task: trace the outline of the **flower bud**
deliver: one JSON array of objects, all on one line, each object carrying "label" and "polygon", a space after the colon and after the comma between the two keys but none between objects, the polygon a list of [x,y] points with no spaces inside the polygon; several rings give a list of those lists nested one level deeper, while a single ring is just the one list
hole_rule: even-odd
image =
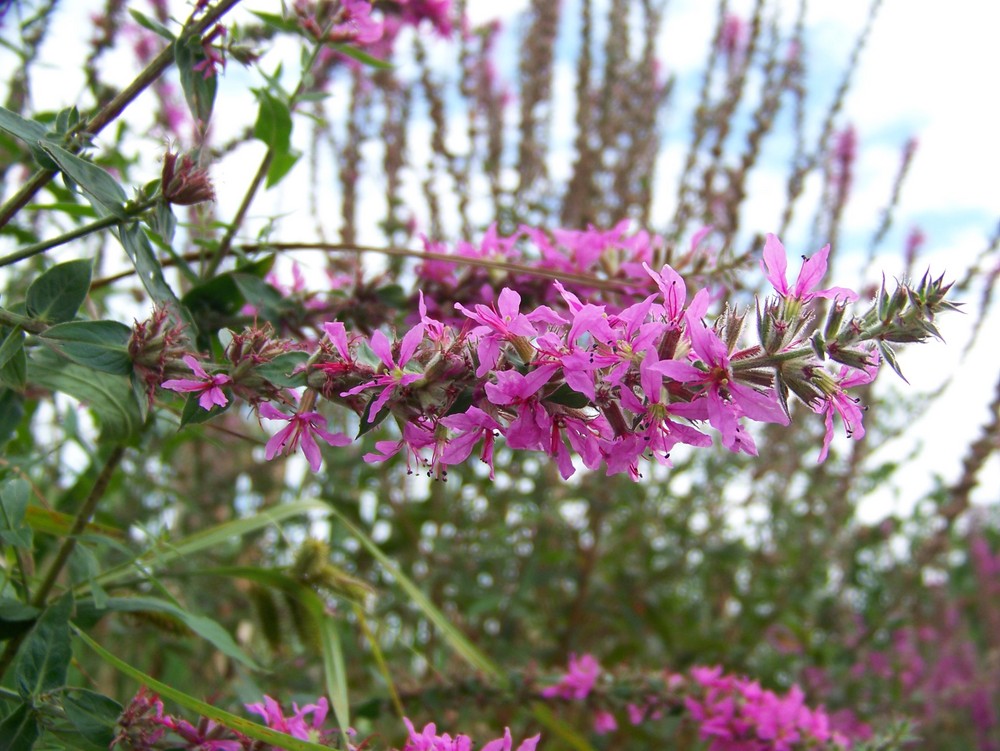
[{"label": "flower bud", "polygon": [[215,201],[215,196],[213,186],[206,170],[197,167],[190,155],[179,156],[168,150],[164,158],[161,182],[161,192],[168,203],[178,205],[192,205],[207,201]]}]

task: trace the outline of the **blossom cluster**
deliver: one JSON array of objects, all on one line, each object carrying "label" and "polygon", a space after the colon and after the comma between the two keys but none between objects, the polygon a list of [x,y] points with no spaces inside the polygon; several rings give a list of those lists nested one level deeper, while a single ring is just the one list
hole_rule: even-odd
[{"label": "blossom cluster", "polygon": [[[189,751],[264,751],[271,748],[242,734],[205,718],[194,724],[165,712],[163,704],[157,695],[142,687],[119,717],[116,736],[110,746],[139,751],[151,751],[169,742],[171,748]],[[260,716],[268,728],[295,738],[335,748],[339,732],[325,726],[330,704],[324,696],[301,708],[293,703],[293,714],[286,715],[279,702],[266,694],[261,702],[246,705],[247,711]],[[429,723],[419,733],[411,721],[403,717],[408,736],[401,751],[472,751],[472,740],[466,735],[438,734],[435,723]],[[513,740],[510,729],[506,727],[504,735],[483,745],[480,751],[512,751]],[[541,735],[536,735],[521,742],[515,751],[535,751]],[[351,751],[366,747],[367,741],[359,745],[351,743],[355,730],[346,729],[348,738],[344,747]]]},{"label": "blossom cluster", "polygon": [[[587,302],[555,280],[552,304],[524,305],[520,292],[505,286],[492,305],[454,303],[454,318],[436,317],[421,290],[414,324],[391,338],[379,328],[368,336],[348,331],[343,321],[325,321],[318,341],[280,340],[264,327],[231,335],[226,372],[212,373],[192,359],[183,359],[195,377],[164,380],[162,387],[191,394],[203,408],[227,407],[231,395],[248,402],[262,419],[287,423],[267,444],[267,458],[301,448],[314,471],[322,462],[318,440],[336,447],[351,444],[349,435],[328,431],[328,420],[316,405],[321,399],[356,414],[362,435],[392,416],[401,430],[397,439],[379,440],[364,461],[377,463],[402,454],[409,470],[445,480],[448,467],[465,461],[475,452],[493,476],[497,438],[502,436],[508,448],[547,453],[566,479],[580,467],[639,478],[643,459],[670,467],[670,451],[678,444],[706,448],[714,443],[708,425],[729,451],[758,454],[750,422],[790,423],[789,395],[796,395],[825,420],[826,432],[818,460],[826,459],[838,414],[851,438],[863,437],[863,408],[850,390],[873,381],[882,360],[893,356],[888,342],[916,341],[935,334],[933,312],[946,307],[946,285],[926,277],[916,289],[902,286],[892,295],[883,290],[864,317],[847,317],[847,307],[858,295],[841,287],[823,288],[829,245],[804,261],[795,283],[788,282],[786,252],[779,239],[768,235],[761,263],[775,294],[756,304],[757,344],[743,343],[744,323],[749,314],[726,307],[710,326],[705,319],[715,294],[707,287],[693,292],[674,267],[640,264],[647,285],[624,307]],[[833,300],[821,324],[815,304],[818,298]]]},{"label": "blossom cluster", "polygon": [[812,709],[805,704],[803,692],[795,685],[784,696],[764,689],[755,681],[723,674],[721,667],[691,669],[691,677],[705,692],[700,698],[688,697],[684,701],[688,713],[698,724],[701,738],[710,742],[709,751],[792,751],[797,748],[813,748],[819,745],[831,744],[835,747],[850,748],[850,739],[831,729],[829,717],[822,708]]},{"label": "blossom cluster", "polygon": [[[807,707],[801,688],[794,686],[784,695],[763,688],[755,681],[723,673],[721,667],[693,667],[687,674],[667,673],[661,692],[645,692],[640,700],[627,702],[625,709],[629,724],[636,725],[662,718],[666,712],[682,711],[687,720],[694,723],[702,740],[709,742],[709,751],[793,751],[804,748],[850,748],[852,739],[845,733],[831,728],[831,718],[824,709]],[[602,691],[603,697],[592,696],[597,690],[602,674],[599,662],[591,655],[572,656],[566,672],[557,683],[542,690],[539,694],[544,698],[586,703],[593,713],[593,729],[598,735],[614,732],[618,727],[618,717],[604,705],[612,692]]]},{"label": "blossom cluster", "polygon": [[[264,746],[245,735],[203,717],[196,724],[165,712],[163,703],[156,694],[142,687],[122,713],[111,748],[121,747],[137,751],[145,751],[162,747],[162,743],[170,742],[170,748],[198,751],[263,751]],[[316,702],[303,707],[293,704],[294,714],[286,716],[277,700],[265,695],[262,702],[246,705],[247,711],[261,716],[268,728],[300,739],[332,746],[338,735],[336,731],[324,727],[329,708],[327,699],[321,696]]]}]

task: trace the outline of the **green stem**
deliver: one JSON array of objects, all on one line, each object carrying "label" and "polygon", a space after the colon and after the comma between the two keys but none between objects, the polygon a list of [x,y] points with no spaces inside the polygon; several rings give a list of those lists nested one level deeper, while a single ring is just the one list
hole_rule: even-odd
[{"label": "green stem", "polygon": [[24,331],[34,334],[42,334],[48,327],[46,324],[40,321],[13,313],[0,307],[0,324],[13,328],[19,328]]},{"label": "green stem", "polygon": [[[85,529],[92,516],[124,454],[125,446],[117,445],[106,460],[90,492],[80,508],[68,533],[46,573],[45,577],[31,599],[31,605],[38,608],[44,608],[49,594],[75,548],[77,538]],[[9,640],[0,658],[0,679],[4,675],[17,653],[28,631]]]},{"label": "green stem", "polygon": [[797,349],[745,359],[738,360],[731,363],[731,367],[734,372],[764,367],[768,367],[807,356],[815,352],[811,347],[803,347]]},{"label": "green stem", "polygon": [[[256,194],[264,180],[270,168],[274,155],[274,148],[269,145],[267,150],[233,220],[230,224],[220,243],[217,251],[206,268],[205,277],[211,277],[216,273],[222,262],[231,250],[233,241],[243,221]],[[310,55],[303,65],[302,75],[295,89],[289,97],[289,110],[293,112],[305,88],[306,82],[319,55],[324,45],[320,40],[312,50]]]},{"label": "green stem", "polygon": [[[87,123],[81,132],[90,135],[95,135],[112,122],[149,86],[174,62],[174,44],[164,48],[139,75],[136,79],[117,95],[95,115]],[[23,186],[0,207],[0,229],[7,224],[57,172],[50,170],[41,169],[35,172]],[[217,5],[211,8],[188,30],[181,34],[182,39],[188,36],[199,35],[240,2],[240,0],[221,0]]]},{"label": "green stem", "polygon": [[[45,252],[50,249],[106,228],[111,227],[124,221],[121,217],[109,215],[90,223],[53,238],[29,245],[16,252],[0,258],[0,267],[4,267]],[[127,215],[132,218],[136,217],[156,205],[159,199],[141,203],[127,209]]]}]

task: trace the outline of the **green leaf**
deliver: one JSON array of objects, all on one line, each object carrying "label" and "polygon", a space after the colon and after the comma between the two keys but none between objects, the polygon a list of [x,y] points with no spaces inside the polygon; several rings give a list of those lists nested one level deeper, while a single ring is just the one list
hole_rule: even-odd
[{"label": "green leaf", "polygon": [[201,316],[203,312],[214,312],[224,315],[234,315],[247,301],[234,279],[235,274],[243,274],[260,278],[266,275],[272,268],[275,258],[272,254],[262,259],[249,264],[242,265],[235,270],[218,275],[207,281],[192,288],[182,299],[183,304],[196,316]]},{"label": "green leaf", "polygon": [[0,106],[0,129],[19,139],[33,145],[45,137],[48,131],[44,125],[33,120],[29,120],[4,107]]},{"label": "green leaf", "polygon": [[389,416],[390,412],[388,405],[384,405],[373,419],[369,419],[372,406],[377,397],[373,396],[366,405],[360,419],[359,429],[356,438],[359,438],[377,427]]},{"label": "green leaf", "polygon": [[344,44],[333,44],[329,45],[338,52],[359,62],[367,66],[382,70],[390,70],[395,67],[390,63],[375,57],[357,48]]},{"label": "green leaf", "polygon": [[123,708],[120,704],[108,697],[89,690],[75,688],[63,694],[62,705],[67,718],[83,739],[97,746],[109,748],[114,738],[117,722]]},{"label": "green leaf", "polygon": [[240,648],[225,629],[211,618],[191,613],[176,605],[167,601],[151,597],[109,597],[106,602],[106,610],[118,612],[153,612],[164,613],[175,618],[227,656],[254,670],[260,670],[259,666]]},{"label": "green leaf", "polygon": [[0,722],[0,740],[3,744],[2,751],[30,751],[33,747],[40,734],[40,726],[31,704],[23,703]]},{"label": "green leaf", "polygon": [[26,308],[28,315],[49,322],[58,323],[72,320],[86,298],[90,287],[93,265],[90,260],[81,259],[58,264],[48,269],[31,283],[26,294]]},{"label": "green leaf", "polygon": [[10,598],[0,598],[0,640],[5,640],[19,635],[29,630],[42,610]]},{"label": "green leaf", "polygon": [[27,359],[24,349],[22,348],[16,350],[0,368],[0,382],[5,384],[17,391],[23,391],[26,385],[27,379]]},{"label": "green leaf", "polygon": [[269,189],[279,182],[294,166],[302,154],[294,151],[273,153],[266,178],[265,188]]},{"label": "green leaf", "polygon": [[292,126],[291,111],[287,104],[267,91],[262,89],[253,90],[259,101],[259,109],[253,132],[254,137],[263,142],[271,149],[277,153],[285,153],[289,152]]},{"label": "green leaf", "polygon": [[207,127],[211,117],[217,88],[217,75],[206,76],[202,70],[195,70],[194,66],[206,59],[200,37],[188,37],[174,42],[174,55],[186,101],[195,120],[202,128]]},{"label": "green leaf", "polygon": [[61,687],[65,684],[67,670],[72,655],[69,626],[69,620],[73,604],[72,594],[67,594],[46,609],[38,620],[19,652],[15,670],[15,682],[22,696],[37,697],[41,694]]},{"label": "green leaf", "polygon": [[69,359],[81,365],[100,371],[117,375],[129,375],[132,370],[132,362],[128,350],[128,343],[131,336],[131,328],[117,321],[105,320],[97,321],[76,321],[58,324],[47,329],[40,337],[56,350]]},{"label": "green leaf", "polygon": [[215,548],[233,539],[279,523],[289,518],[327,509],[327,505],[314,499],[284,504],[247,518],[233,520],[201,531],[179,541],[174,540],[164,546],[148,551],[133,562],[122,564],[106,571],[97,579],[103,586],[126,577],[134,576],[137,566],[143,570],[156,571],[176,560],[188,557],[204,550]]},{"label": "green leaf", "polygon": [[20,351],[23,351],[24,331],[17,327],[10,329],[0,346],[0,369]]},{"label": "green leaf", "polygon": [[78,637],[101,658],[121,672],[151,689],[164,698],[174,702],[193,713],[199,714],[224,726],[257,740],[274,745],[287,751],[329,751],[328,747],[289,736],[225,711],[191,696],[155,679],[120,659],[102,647],[83,632],[77,630]]},{"label": "green leaf", "polygon": [[53,160],[66,175],[79,185],[100,215],[111,215],[124,219],[128,217],[124,207],[127,197],[121,186],[107,171],[93,163],[74,154],[53,143],[40,143],[39,147]]},{"label": "green leaf", "polygon": [[17,478],[6,482],[0,490],[0,539],[11,545],[24,549],[30,549],[32,545],[32,529],[24,523],[25,515],[30,496],[30,486],[24,479]]},{"label": "green leaf", "polygon": [[279,387],[286,388],[296,388],[305,385],[306,371],[295,373],[295,369],[307,361],[309,357],[308,353],[295,351],[279,355],[270,361],[255,368],[254,372]]},{"label": "green leaf", "polygon": [[78,541],[71,554],[68,563],[70,579],[74,584],[85,583],[89,584],[92,598],[94,605],[97,609],[106,609],[108,601],[108,595],[95,580],[101,569],[99,561],[90,546]]},{"label": "green leaf", "polygon": [[28,373],[33,384],[70,395],[84,403],[92,410],[100,423],[103,439],[111,441],[129,440],[137,435],[143,423],[126,378],[94,370],[74,363],[70,363],[45,350],[40,350],[34,353],[28,365]]},{"label": "green leaf", "polygon": [[193,424],[198,424],[206,422],[225,412],[232,403],[231,399],[225,408],[214,405],[209,411],[202,408],[199,402],[200,394],[192,393],[186,399],[184,407],[181,414],[180,427]]},{"label": "green leaf", "polygon": [[586,407],[591,403],[588,397],[564,383],[544,400],[572,408],[579,409]]},{"label": "green leaf", "polygon": [[401,571],[361,529],[357,527],[335,508],[327,508],[370,553],[400,586],[417,608],[435,625],[454,652],[467,661],[470,665],[504,686],[508,683],[506,675],[483,653],[464,636],[433,603],[414,582]]},{"label": "green leaf", "polygon": [[193,325],[187,310],[182,307],[174,292],[164,278],[161,265],[156,257],[149,239],[138,222],[133,222],[127,225],[120,225],[118,229],[119,239],[133,264],[138,276],[154,301],[173,312],[178,319],[188,324]]},{"label": "green leaf", "polygon": [[24,400],[22,396],[14,391],[4,388],[0,388],[0,449],[13,436],[24,415]]},{"label": "green leaf", "polygon": [[284,17],[280,15],[256,11],[250,11],[266,25],[281,32],[292,33],[301,33],[303,28],[295,21]]},{"label": "green leaf", "polygon": [[130,8],[128,12],[139,25],[171,42],[175,41],[175,37],[172,32],[156,20],[149,17],[135,9]]}]

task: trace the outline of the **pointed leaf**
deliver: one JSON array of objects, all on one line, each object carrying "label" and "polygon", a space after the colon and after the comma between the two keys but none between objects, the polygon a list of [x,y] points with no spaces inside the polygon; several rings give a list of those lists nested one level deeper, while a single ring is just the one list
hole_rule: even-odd
[{"label": "pointed leaf", "polygon": [[128,440],[137,435],[143,424],[126,378],[101,372],[73,363],[69,363],[45,349],[34,352],[28,367],[31,382],[38,386],[70,395],[84,403],[93,411],[101,425],[102,435],[109,440]]},{"label": "pointed leaf", "polygon": [[124,219],[128,216],[123,206],[127,199],[125,192],[116,180],[105,170],[92,162],[82,158],[53,143],[40,143],[38,147],[50,156],[65,174],[80,186],[98,213],[102,215],[111,215]]},{"label": "pointed leaf", "polygon": [[19,392],[24,390],[27,382],[27,360],[25,352],[23,348],[18,348],[0,368],[0,382]]},{"label": "pointed leaf", "polygon": [[313,500],[308,500],[284,504],[243,519],[237,519],[204,530],[181,540],[173,540],[163,546],[149,551],[133,562],[122,564],[106,571],[98,579],[99,583],[106,585],[120,579],[135,575],[137,565],[145,570],[156,571],[176,560],[185,558],[207,549],[213,549],[234,539],[269,526],[273,526],[289,518],[328,508],[326,504]]},{"label": "pointed leaf", "polygon": [[44,125],[33,120],[29,120],[4,107],[0,106],[0,129],[30,144],[34,144],[46,136],[47,129]]},{"label": "pointed leaf", "polygon": [[0,368],[7,364],[18,352],[23,350],[23,342],[25,335],[21,328],[16,327],[9,330],[0,345]]},{"label": "pointed leaf", "polygon": [[291,111],[285,102],[262,89],[254,91],[259,101],[259,109],[253,132],[254,137],[266,144],[275,154],[284,154],[289,152],[292,126]]},{"label": "pointed leaf", "polygon": [[217,87],[217,75],[207,75],[203,70],[196,70],[195,66],[207,59],[199,37],[188,37],[176,41],[174,45],[174,55],[186,101],[195,120],[202,127],[206,127],[211,118]]},{"label": "pointed leaf", "polygon": [[128,344],[131,334],[131,328],[117,321],[105,320],[97,321],[74,321],[58,324],[47,329],[41,336],[57,351],[77,363],[96,370],[117,375],[126,375],[132,372],[132,363],[128,350]]},{"label": "pointed leaf", "polygon": [[172,42],[176,40],[172,32],[159,22],[134,9],[130,8],[129,13],[139,25],[157,34],[167,40]]},{"label": "pointed leaf", "polygon": [[0,449],[13,436],[24,415],[23,397],[12,390],[0,387]]},{"label": "pointed leaf", "polygon": [[31,283],[26,294],[26,308],[29,316],[54,323],[59,323],[73,319],[89,292],[93,265],[91,261],[82,259],[54,265]]},{"label": "pointed leaf", "polygon": [[260,670],[259,666],[240,648],[225,629],[211,618],[191,613],[167,601],[151,597],[111,597],[106,600],[106,609],[110,611],[123,612],[156,612],[165,613],[176,618],[195,633],[216,647],[220,652],[254,670]]},{"label": "pointed leaf", "polygon": [[19,652],[15,672],[16,685],[22,695],[36,697],[45,692],[60,688],[65,684],[67,670],[72,654],[70,639],[69,620],[73,603],[71,595],[65,595],[45,610],[35,625]]},{"label": "pointed leaf", "polygon": [[13,546],[29,550],[32,546],[32,529],[24,523],[25,515],[29,500],[30,490],[28,483],[24,480],[18,478],[6,482],[0,490],[0,539]]},{"label": "pointed leaf", "polygon": [[63,694],[62,705],[67,718],[83,739],[90,743],[108,749],[114,739],[117,722],[123,708],[114,700],[101,694],[85,689],[74,689]]},{"label": "pointed leaf", "polygon": [[175,294],[163,276],[162,267],[156,257],[149,239],[137,221],[126,225],[119,225],[118,236],[123,246],[130,258],[141,281],[153,300],[176,314],[177,319],[192,325],[188,311],[182,307]]},{"label": "pointed leaf", "polygon": [[0,739],[2,739],[4,751],[31,751],[40,734],[40,727],[39,722],[30,704],[23,703],[0,722]]}]

